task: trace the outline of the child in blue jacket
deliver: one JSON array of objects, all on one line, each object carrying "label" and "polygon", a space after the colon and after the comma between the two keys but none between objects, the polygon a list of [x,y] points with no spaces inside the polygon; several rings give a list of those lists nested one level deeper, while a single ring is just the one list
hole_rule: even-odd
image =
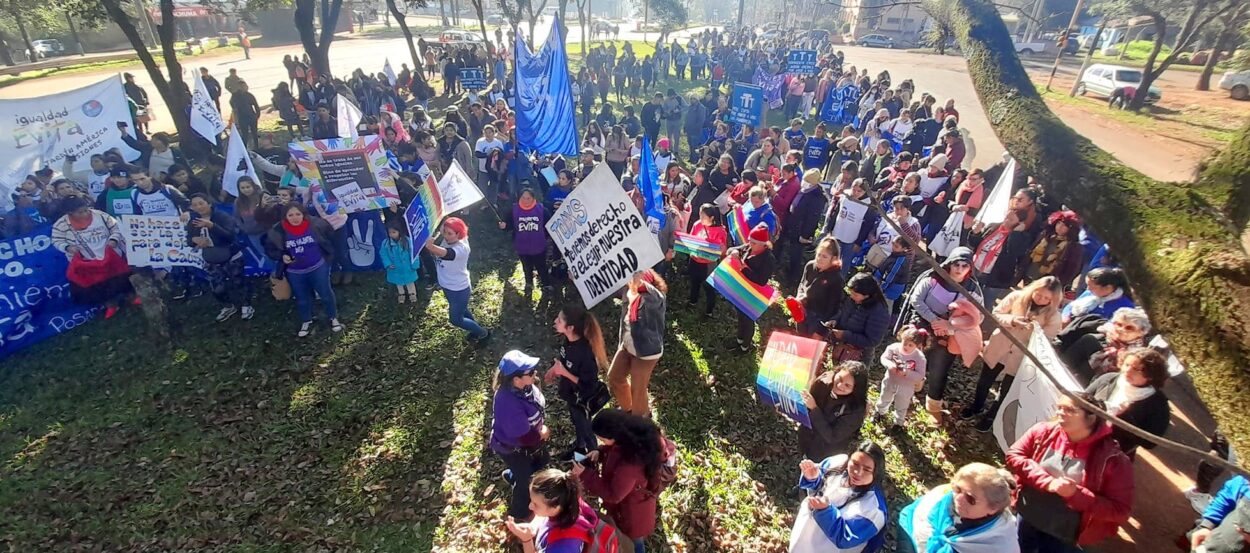
[{"label": "child in blue jacket", "polygon": [[418,298],[415,284],[418,278],[418,270],[420,266],[420,258],[412,255],[406,229],[403,225],[391,225],[388,229],[388,236],[379,249],[380,258],[387,273],[387,281],[396,286],[398,297],[398,303],[402,304],[408,301],[416,302]]}]

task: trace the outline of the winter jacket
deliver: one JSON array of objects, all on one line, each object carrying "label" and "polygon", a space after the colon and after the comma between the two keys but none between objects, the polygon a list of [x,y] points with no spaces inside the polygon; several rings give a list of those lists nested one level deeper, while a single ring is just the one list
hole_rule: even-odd
[{"label": "winter jacket", "polygon": [[785,236],[796,241],[801,238],[812,240],[821,222],[826,203],[824,192],[820,187],[816,186],[806,191],[801,191],[794,198],[789,206],[789,215],[787,219],[788,223],[783,229]]},{"label": "winter jacket", "polygon": [[799,179],[796,177],[787,181],[779,182],[776,186],[776,190],[770,201],[773,211],[777,216],[779,225],[784,229],[789,219],[790,209],[792,203],[795,197],[799,194],[800,188]]},{"label": "winter jacket", "polygon": [[[333,232],[329,224],[322,219],[314,217],[307,218],[310,224],[310,231],[323,256],[327,262],[331,261],[335,254],[334,243],[331,237]],[[287,232],[280,222],[268,232],[264,246],[266,255],[282,268],[285,264],[281,259],[286,252]]]},{"label": "winter jacket", "polygon": [[835,329],[844,331],[842,342],[867,351],[876,347],[886,335],[890,328],[890,314],[883,302],[875,301],[868,305],[856,303],[848,296],[843,301],[837,315],[832,319],[836,321]]},{"label": "winter jacket", "polygon": [[933,489],[916,500],[901,511],[898,521],[899,534],[898,539],[910,542],[912,551],[922,552],[937,551],[943,553],[1019,553],[1018,519],[1009,509],[1004,509],[997,517],[973,527],[960,529],[955,526],[953,503],[954,496],[948,483]]},{"label": "winter jacket", "polygon": [[[1023,351],[1012,343],[1003,332],[1003,328],[1023,343],[1028,344],[1033,329],[1031,325],[1023,328],[1011,326],[1011,320],[1016,316],[1025,316],[1031,298],[1024,297],[1024,291],[1014,291],[999,301],[993,310],[993,316],[1002,327],[993,331],[982,353],[983,358],[987,367],[993,367],[998,364],[1003,364],[1005,374],[1014,376],[1024,357]],[[1047,339],[1054,339],[1060,328],[1060,317],[1057,310],[1043,318],[1034,319],[1040,326]]]},{"label": "winter jacket", "polygon": [[824,271],[819,271],[814,260],[805,265],[797,291],[797,295],[808,312],[808,317],[815,316],[820,318],[823,323],[836,314],[844,299],[844,282],[839,270],[833,267]]},{"label": "winter jacket", "polygon": [[[1116,534],[1118,527],[1129,519],[1132,509],[1134,490],[1132,462],[1111,437],[1111,426],[1099,421],[1092,435],[1079,443],[1072,443],[1057,422],[1040,422],[1018,439],[1009,449],[1006,455],[1006,465],[1020,482],[1022,495],[1029,492],[1050,493],[1045,491],[1054,479],[1039,463],[1049,455],[1056,454],[1084,460],[1084,476],[1075,494],[1063,500],[1067,508],[1080,514],[1080,522],[1076,543],[1082,545],[1096,543]],[[1043,517],[1047,513],[1030,513],[1028,507],[1020,507],[1022,518]]]},{"label": "winter jacket", "polygon": [[214,207],[211,212],[209,219],[213,224],[210,228],[204,229],[194,226],[195,218],[190,219],[185,226],[188,244],[193,243],[192,238],[202,236],[206,230],[213,247],[227,247],[232,257],[243,249],[238,239],[238,227],[234,217]]},{"label": "winter jacket", "polygon": [[1250,484],[1244,476],[1236,475],[1227,480],[1208,505],[1199,522],[1199,528],[1206,528],[1211,529],[1220,525],[1228,515],[1232,513],[1238,502],[1250,495]]},{"label": "winter jacket", "polygon": [[880,483],[875,483],[867,492],[857,493],[850,487],[845,470],[848,455],[840,454],[823,460],[819,465],[819,475],[813,480],[800,476],[799,488],[830,500],[829,508],[812,512],[805,497],[801,504],[790,539],[790,553],[873,553],[885,542],[885,525],[889,519],[888,507]]},{"label": "winter jacket", "polygon": [[580,478],[586,492],[602,499],[605,511],[625,535],[634,540],[649,536],[656,528],[657,495],[647,479],[643,465],[625,460],[619,446],[600,446],[600,466],[598,470],[588,469],[581,473]]},{"label": "winter jacket", "polygon": [[[397,241],[392,240],[388,237],[378,250],[382,264],[386,271],[388,283],[396,285],[406,285],[414,283],[418,278],[417,271],[420,265],[419,257],[414,260],[409,248]],[[400,240],[407,241],[407,237]]]},{"label": "winter jacket", "polygon": [[630,310],[628,300],[622,304],[622,315],[619,332],[620,337],[625,337],[625,325],[629,325],[629,331],[637,357],[649,357],[662,354],[664,337],[666,304],[665,296],[657,289],[649,284],[645,284],[646,292],[643,294],[636,321],[630,321]]},{"label": "winter jacket", "polygon": [[[1170,401],[1161,389],[1156,388],[1154,393],[1147,397],[1131,403],[1124,411],[1117,415],[1122,420],[1156,436],[1164,436],[1170,423]],[[1108,373],[1095,378],[1085,390],[1097,399],[1105,402],[1112,394],[1117,385],[1126,385],[1119,381],[1120,373]],[[1138,447],[1153,449],[1156,444],[1134,435],[1118,427],[1113,427],[1111,435],[1118,443],[1123,451],[1132,456]]]}]

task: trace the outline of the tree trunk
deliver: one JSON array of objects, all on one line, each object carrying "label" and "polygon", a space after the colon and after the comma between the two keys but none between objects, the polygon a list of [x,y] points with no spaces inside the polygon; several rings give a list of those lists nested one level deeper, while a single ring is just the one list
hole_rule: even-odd
[{"label": "tree trunk", "polygon": [[938,21],[950,25],[969,65],[969,73],[996,135],[1027,172],[1036,177],[1059,202],[1073,207],[1117,255],[1134,286],[1134,292],[1150,315],[1153,327],[1164,333],[1220,426],[1240,451],[1250,451],[1250,404],[1244,391],[1250,388],[1250,336],[1244,330],[1250,326],[1250,259],[1239,243],[1237,221],[1244,221],[1250,208],[1250,124],[1246,125],[1223,153],[1209,165],[1195,183],[1177,185],[1153,180],[1122,164],[1062,123],[1046,106],[1014,52],[1007,30],[993,5],[982,0],[925,0],[924,5]]},{"label": "tree trunk", "polygon": [[486,0],[471,0],[479,23],[481,34],[485,43],[489,44],[490,41],[484,20],[484,13],[483,2]]},{"label": "tree trunk", "polygon": [[21,15],[22,12],[15,3],[10,2],[11,15],[13,16],[19,31],[22,42],[28,54],[28,58],[31,63],[38,61],[37,55],[27,29],[24,18]]},{"label": "tree trunk", "polygon": [[[102,0],[102,4],[108,17],[121,29],[142,63],[168,110],[181,140],[193,136],[186,111],[188,101],[183,90],[185,86],[181,77],[181,66],[177,60],[173,39],[173,26],[162,27],[161,38],[164,59],[171,76],[168,80],[146,46],[130,15],[126,13],[118,0]],[[173,21],[173,7],[172,0],[162,0],[161,9],[165,21]],[[186,144],[194,142],[187,139]]]},{"label": "tree trunk", "polygon": [[160,0],[160,7],[163,24],[156,27],[168,78],[164,90],[158,89],[166,105],[180,138],[180,145],[185,152],[194,159],[206,159],[204,156],[207,152],[197,147],[203,143],[193,139],[195,135],[191,130],[187,108],[190,102],[190,91],[183,78],[182,67],[177,57],[176,39],[177,35],[173,0]]},{"label": "tree trunk", "polygon": [[11,38],[2,30],[0,30],[0,62],[3,62],[7,66],[11,66],[15,65],[10,46]]},{"label": "tree trunk", "polygon": [[414,75],[417,75],[420,80],[424,78],[423,64],[414,42],[411,31],[406,22],[406,15],[399,10],[396,0],[387,0],[387,6],[389,14],[394,18],[400,29],[405,39],[412,60],[414,64]]},{"label": "tree trunk", "polygon": [[[1161,66],[1159,71],[1155,71],[1155,63],[1164,43],[1166,31],[1166,20],[1157,14],[1152,16],[1155,33],[1153,45],[1142,72],[1142,80],[1127,109],[1134,112],[1139,112],[1144,105],[1150,86],[1166,66]],[[1126,50],[1129,45],[1126,41],[1124,48]]]},{"label": "tree trunk", "polygon": [[341,11],[342,0],[320,0],[320,14],[321,26],[319,34],[314,24],[316,9],[315,0],[295,0],[294,20],[300,39],[313,67],[319,75],[331,76],[328,52],[334,37],[334,33],[338,18]]},{"label": "tree trunk", "polygon": [[448,27],[449,23],[446,12],[445,4],[446,0],[439,0],[439,6],[441,21],[441,25],[444,27]]},{"label": "tree trunk", "polygon": [[1245,24],[1244,18],[1250,8],[1248,4],[1242,3],[1229,19],[1222,23],[1223,28],[1217,37],[1209,57],[1200,76],[1195,89],[1199,91],[1210,91],[1210,82],[1216,66],[1222,53],[1234,45],[1233,41],[1240,35],[1241,26]]},{"label": "tree trunk", "polygon": [[587,51],[587,23],[586,4],[579,0],[578,3],[578,13],[581,35],[581,52],[584,61]]}]

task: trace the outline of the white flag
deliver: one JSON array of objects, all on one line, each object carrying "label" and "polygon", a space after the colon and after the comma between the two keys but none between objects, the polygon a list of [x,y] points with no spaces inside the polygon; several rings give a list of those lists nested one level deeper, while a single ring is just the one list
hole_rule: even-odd
[{"label": "white flag", "polygon": [[237,125],[231,124],[227,147],[225,167],[222,177],[222,188],[234,197],[239,196],[238,183],[239,177],[248,176],[256,183],[261,182],[257,175],[247,150],[238,131]]},{"label": "white flag", "polygon": [[945,223],[942,228],[929,244],[929,251],[935,255],[944,257],[948,256],[952,250],[960,245],[964,216],[964,212],[952,212]]},{"label": "white flag", "polygon": [[387,77],[392,87],[396,84],[397,80],[397,76],[390,63],[388,57],[384,64],[383,71]]},{"label": "white flag", "polygon": [[1009,207],[1009,201],[1012,194],[1012,189],[1016,167],[1016,162],[1015,158],[1009,158],[1003,172],[975,218],[976,221],[987,225],[1004,222]]},{"label": "white flag", "polygon": [[338,135],[342,138],[358,138],[358,128],[363,116],[359,108],[355,105],[343,95],[338,95],[334,100],[337,105],[337,115]]},{"label": "white flag", "polygon": [[225,125],[221,114],[216,107],[210,96],[199,72],[194,72],[194,89],[191,103],[190,122],[191,128],[215,146],[218,142],[218,135],[225,130]]}]

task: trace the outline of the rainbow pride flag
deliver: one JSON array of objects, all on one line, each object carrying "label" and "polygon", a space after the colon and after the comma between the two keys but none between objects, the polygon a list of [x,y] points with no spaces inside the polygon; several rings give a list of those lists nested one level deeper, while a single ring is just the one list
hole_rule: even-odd
[{"label": "rainbow pride flag", "polygon": [[715,262],[720,259],[721,251],[720,245],[711,242],[705,239],[683,232],[677,231],[675,234],[674,251],[711,262]]},{"label": "rainbow pride flag", "polygon": [[742,245],[747,243],[749,228],[747,228],[747,220],[742,206],[737,206],[726,215],[726,224],[729,237],[733,245]]},{"label": "rainbow pride flag", "polygon": [[708,278],[706,282],[719,292],[733,305],[753,320],[757,320],[768,308],[777,297],[776,291],[770,286],[756,284],[745,277],[742,272],[743,265],[736,255],[731,255],[721,262]]}]

